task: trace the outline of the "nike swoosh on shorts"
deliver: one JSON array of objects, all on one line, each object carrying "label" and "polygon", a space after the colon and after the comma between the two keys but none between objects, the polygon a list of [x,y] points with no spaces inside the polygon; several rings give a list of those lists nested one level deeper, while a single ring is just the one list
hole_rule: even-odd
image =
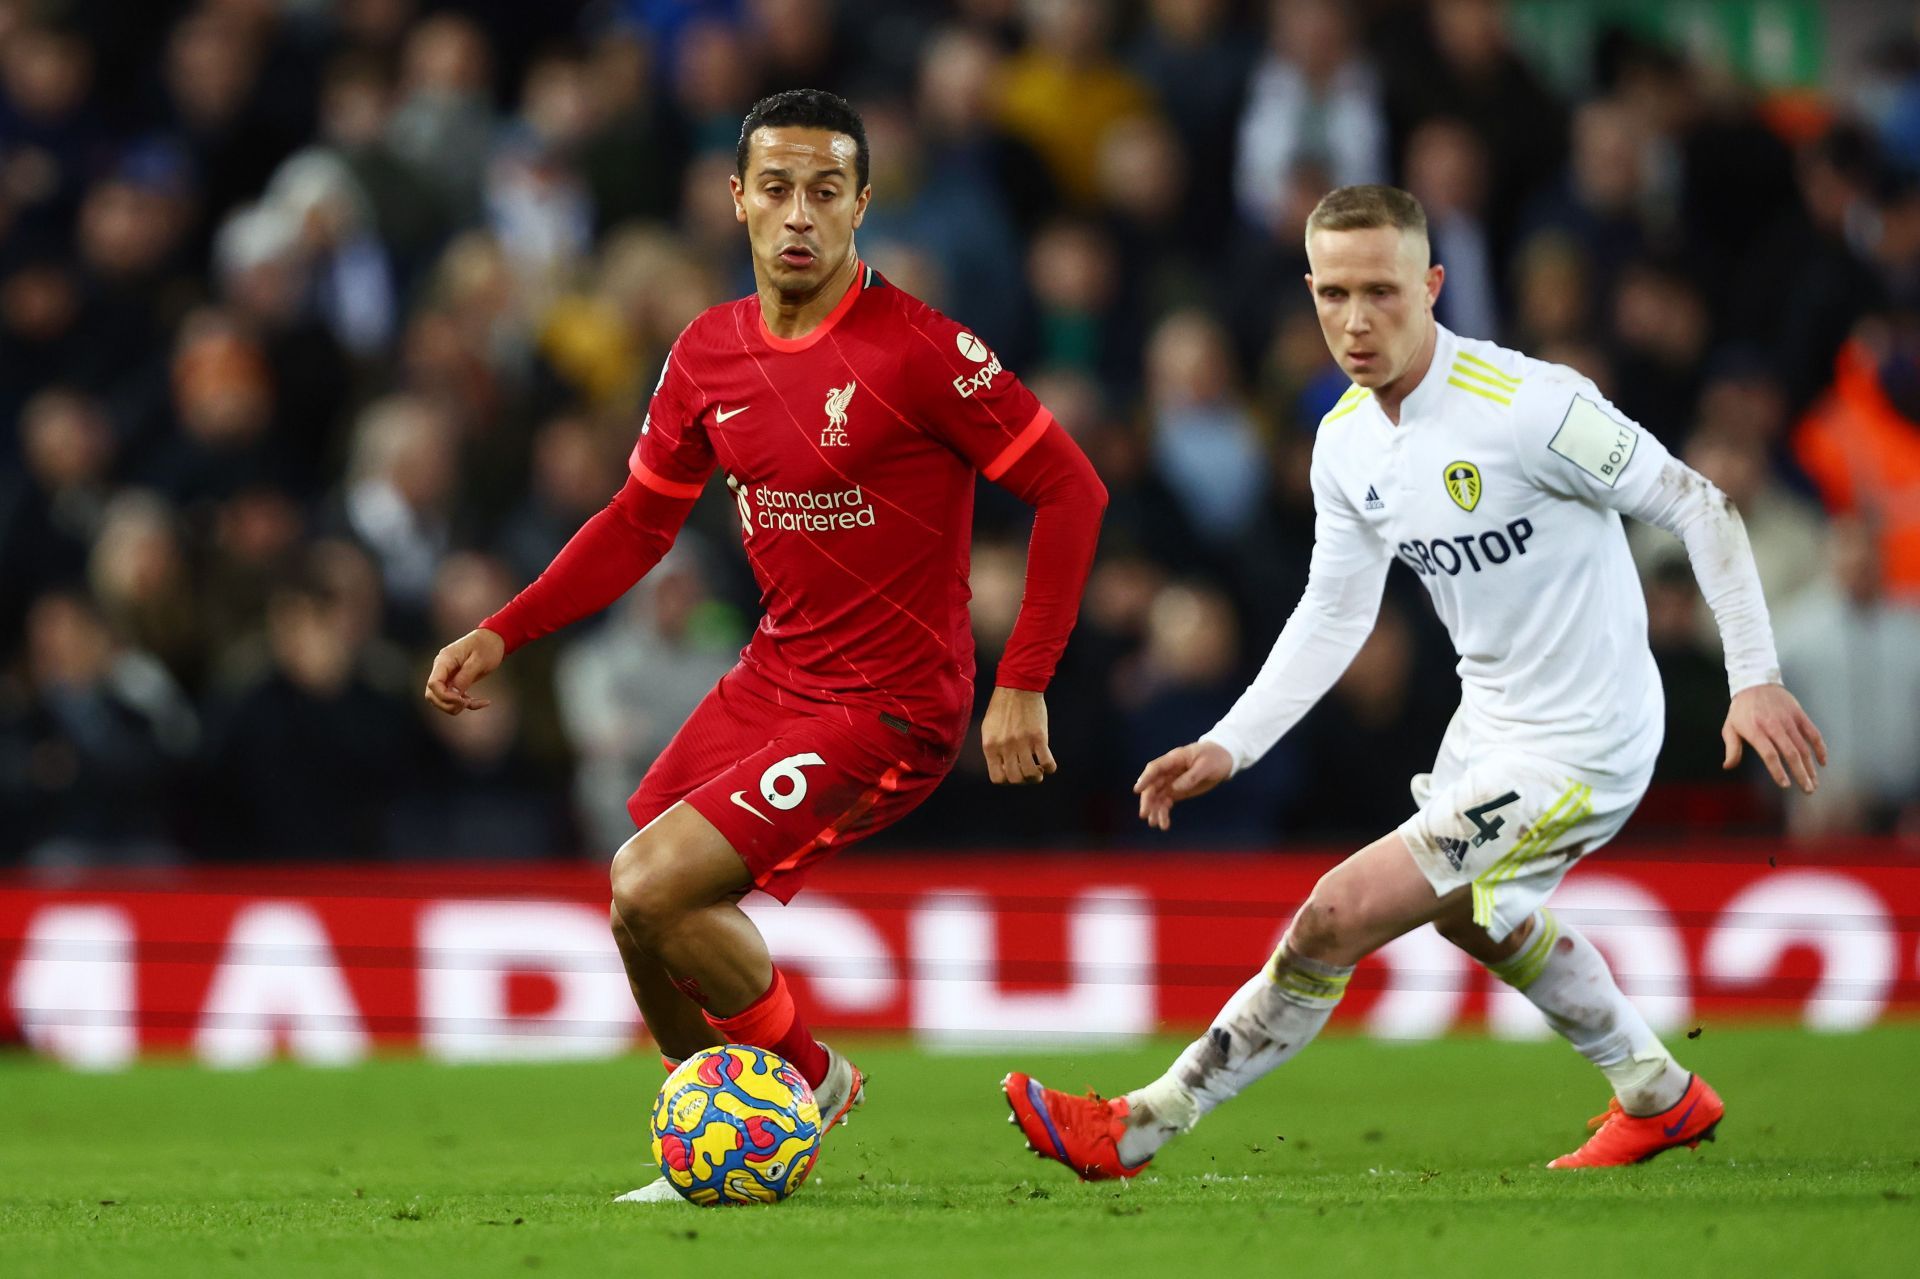
[{"label": "nike swoosh on shorts", "polygon": [[732,802],[769,824],[773,824],[772,819],[767,817],[743,798],[745,790],[737,790],[729,796]]},{"label": "nike swoosh on shorts", "polygon": [[746,411],[751,406],[742,406],[730,411],[716,408],[715,419],[717,423],[723,423],[732,417]]}]

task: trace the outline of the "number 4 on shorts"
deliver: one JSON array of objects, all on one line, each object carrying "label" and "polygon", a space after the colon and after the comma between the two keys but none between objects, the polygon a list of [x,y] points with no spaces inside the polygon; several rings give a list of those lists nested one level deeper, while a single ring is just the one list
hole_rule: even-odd
[{"label": "number 4 on shorts", "polygon": [[1479,847],[1496,838],[1505,823],[1505,818],[1493,817],[1489,822],[1488,815],[1498,809],[1517,801],[1519,797],[1516,792],[1509,792],[1465,811],[1465,815],[1474,825],[1479,832],[1472,841],[1473,847]]}]

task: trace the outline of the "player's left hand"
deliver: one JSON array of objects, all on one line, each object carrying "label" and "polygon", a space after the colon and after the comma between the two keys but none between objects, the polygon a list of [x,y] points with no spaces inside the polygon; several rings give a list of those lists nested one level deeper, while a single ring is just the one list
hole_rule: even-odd
[{"label": "player's left hand", "polygon": [[1042,693],[1005,687],[995,687],[982,723],[982,743],[991,781],[996,784],[1035,785],[1058,770],[1049,748],[1047,710]]},{"label": "player's left hand", "polygon": [[1750,745],[1761,758],[1776,785],[1785,790],[1796,783],[1804,793],[1812,794],[1819,786],[1815,762],[1825,767],[1828,757],[1824,739],[1795,697],[1781,685],[1771,684],[1744,689],[1734,697],[1721,734],[1727,750],[1722,769],[1732,770],[1741,762],[1745,745]]}]

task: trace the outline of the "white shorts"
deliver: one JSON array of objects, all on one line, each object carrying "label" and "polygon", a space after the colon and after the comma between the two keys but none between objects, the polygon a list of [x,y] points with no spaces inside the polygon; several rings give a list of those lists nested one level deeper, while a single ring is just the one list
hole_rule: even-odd
[{"label": "white shorts", "polygon": [[1538,909],[1577,860],[1608,842],[1620,831],[1643,797],[1651,777],[1651,766],[1632,776],[1610,775],[1573,767],[1513,748],[1491,747],[1470,752],[1462,717],[1457,714],[1442,742],[1433,772],[1415,776],[1409,786],[1419,811],[1398,829],[1423,873],[1440,896],[1471,884],[1474,920],[1496,940],[1503,939]]}]

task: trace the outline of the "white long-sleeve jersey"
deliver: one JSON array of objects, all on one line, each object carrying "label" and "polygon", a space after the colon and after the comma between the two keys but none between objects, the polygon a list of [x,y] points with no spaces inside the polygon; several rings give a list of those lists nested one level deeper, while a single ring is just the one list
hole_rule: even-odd
[{"label": "white long-sleeve jersey", "polygon": [[1439,328],[1433,364],[1391,423],[1368,390],[1354,386],[1321,422],[1311,463],[1317,523],[1308,586],[1257,678],[1206,738],[1230,751],[1237,771],[1257,760],[1327,692],[1372,630],[1390,561],[1397,557],[1421,578],[1456,647],[1466,728],[1477,748],[1517,749],[1599,773],[1630,774],[1650,767],[1663,735],[1662,689],[1648,643],[1645,601],[1620,521],[1623,512],[1679,535],[1723,636],[1731,692],[1780,679],[1768,617],[1742,523],[1725,496],[1619,411],[1577,371]]}]

